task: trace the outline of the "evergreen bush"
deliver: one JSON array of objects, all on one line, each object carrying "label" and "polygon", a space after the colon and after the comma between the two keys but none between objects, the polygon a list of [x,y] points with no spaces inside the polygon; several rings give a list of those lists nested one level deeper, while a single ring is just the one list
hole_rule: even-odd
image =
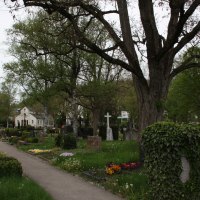
[{"label": "evergreen bush", "polygon": [[63,138],[62,139],[62,134],[59,133],[55,138],[55,144],[57,147],[61,147]]},{"label": "evergreen bush", "polygon": [[4,156],[0,156],[0,177],[9,176],[22,176],[22,168],[21,164],[17,159],[10,157]]},{"label": "evergreen bush", "polygon": [[69,133],[63,136],[63,144],[62,145],[63,149],[72,149],[77,148],[77,141],[75,135],[71,133]]}]

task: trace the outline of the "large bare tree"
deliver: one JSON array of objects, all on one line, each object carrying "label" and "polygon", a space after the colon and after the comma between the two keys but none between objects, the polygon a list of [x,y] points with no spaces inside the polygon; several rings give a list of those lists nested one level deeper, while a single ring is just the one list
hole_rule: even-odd
[{"label": "large bare tree", "polygon": [[[34,6],[43,8],[50,14],[54,12],[58,12],[63,16],[70,21],[81,44],[80,48],[84,48],[91,51],[95,52],[107,61],[115,65],[118,65],[132,73],[134,83],[137,95],[139,108],[139,130],[143,129],[150,124],[154,122],[162,119],[164,109],[163,104],[167,95],[170,83],[174,76],[187,68],[198,66],[191,59],[187,59],[184,63],[179,66],[174,67],[174,58],[181,50],[199,34],[200,24],[197,16],[195,19],[200,4],[200,0],[168,0],[164,1],[154,0],[92,0],[23,0],[25,7]],[[113,40],[103,49],[93,40],[85,34],[94,20],[98,20],[103,26]],[[160,26],[163,22],[158,20],[159,16],[155,13],[160,9],[162,13],[166,13],[166,18],[160,16],[160,20],[164,20],[166,23],[162,33]],[[148,78],[142,69],[143,66],[147,66]],[[80,20],[85,20],[85,27],[80,27]],[[109,20],[109,15],[117,19],[114,25],[113,20]],[[118,52],[114,58],[112,55],[112,51]],[[18,0],[11,0],[16,5]],[[136,8],[137,12],[133,9]],[[136,18],[138,21],[134,21]]]}]

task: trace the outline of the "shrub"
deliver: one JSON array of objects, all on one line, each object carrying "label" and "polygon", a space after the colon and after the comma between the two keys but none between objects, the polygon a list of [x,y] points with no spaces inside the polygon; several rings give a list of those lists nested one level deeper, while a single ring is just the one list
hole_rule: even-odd
[{"label": "shrub", "polygon": [[24,140],[29,137],[30,137],[31,133],[30,131],[24,130],[22,133],[21,139]]},{"label": "shrub", "polygon": [[75,172],[80,170],[81,168],[81,162],[76,158],[67,158],[69,159],[65,159],[65,161],[60,164],[61,168],[70,172]]},{"label": "shrub", "polygon": [[111,126],[113,135],[113,139],[116,140],[118,140],[119,136],[119,128],[116,126]]},{"label": "shrub", "polygon": [[39,141],[39,139],[35,137],[33,138],[32,139],[32,143],[38,143]]},{"label": "shrub", "polygon": [[63,138],[62,139],[62,135],[59,133],[55,138],[55,144],[57,147],[61,147]]},{"label": "shrub", "polygon": [[75,138],[74,134],[70,133],[63,136],[63,144],[62,145],[63,149],[72,149],[77,148],[77,144],[76,137]]},{"label": "shrub", "polygon": [[32,137],[24,139],[27,141],[25,142],[32,143],[38,143],[39,139],[35,137],[31,138]]},{"label": "shrub", "polygon": [[17,159],[10,157],[4,156],[0,156],[0,177],[9,176],[22,176],[22,167],[20,163]]},{"label": "shrub", "polygon": [[19,132],[17,128],[6,128],[5,131],[6,136],[10,137],[13,136],[19,136]]},{"label": "shrub", "polygon": [[17,136],[13,136],[9,138],[9,143],[12,144],[17,144],[17,143],[19,139]]},{"label": "shrub", "polygon": [[88,136],[92,136],[93,134],[93,128],[89,127],[84,127],[86,128],[79,128],[78,132],[78,136],[81,137],[83,137],[85,140]]},{"label": "shrub", "polygon": [[106,126],[99,126],[99,136],[103,139],[101,140],[106,140]]},{"label": "shrub", "polygon": [[47,131],[47,133],[52,135],[53,134],[58,133],[58,129],[54,128],[48,128]]},{"label": "shrub", "polygon": [[[150,188],[148,192],[148,200],[179,200],[183,199],[186,200],[193,199],[195,200],[200,199],[200,192],[199,188],[200,180],[200,174],[199,170],[200,166],[200,131],[197,127],[190,125],[181,125],[173,123],[165,122],[157,123],[151,126],[147,127],[143,133],[142,138],[145,156],[145,165],[146,173],[148,177],[150,184]],[[190,164],[191,169],[190,174],[189,180],[184,183],[181,182],[180,177],[182,171],[181,160],[181,156],[186,157]]]},{"label": "shrub", "polygon": [[28,126],[23,126],[19,128],[23,131],[25,130],[26,131],[36,130],[34,129],[36,128],[30,125],[26,125]]}]

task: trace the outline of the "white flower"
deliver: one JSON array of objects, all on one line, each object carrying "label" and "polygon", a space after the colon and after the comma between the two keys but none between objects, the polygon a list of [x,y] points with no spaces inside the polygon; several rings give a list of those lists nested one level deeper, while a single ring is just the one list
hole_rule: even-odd
[{"label": "white flower", "polygon": [[59,155],[61,156],[68,157],[69,156],[73,156],[74,154],[70,152],[65,152]]}]

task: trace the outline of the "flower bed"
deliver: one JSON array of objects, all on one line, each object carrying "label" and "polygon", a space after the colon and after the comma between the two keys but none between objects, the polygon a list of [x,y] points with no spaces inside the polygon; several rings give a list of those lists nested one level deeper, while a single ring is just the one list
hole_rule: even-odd
[{"label": "flower bed", "polygon": [[106,167],[106,174],[111,175],[116,174],[114,173],[119,173],[123,170],[134,170],[139,168],[140,166],[141,168],[142,163],[140,162],[129,162],[120,164],[109,163]]},{"label": "flower bed", "polygon": [[49,150],[35,149],[31,149],[27,151],[34,154],[48,153],[52,151],[53,150]]},{"label": "flower bed", "polygon": [[74,154],[70,152],[63,152],[65,153],[61,153],[60,156],[67,157],[75,156],[74,155]]}]

